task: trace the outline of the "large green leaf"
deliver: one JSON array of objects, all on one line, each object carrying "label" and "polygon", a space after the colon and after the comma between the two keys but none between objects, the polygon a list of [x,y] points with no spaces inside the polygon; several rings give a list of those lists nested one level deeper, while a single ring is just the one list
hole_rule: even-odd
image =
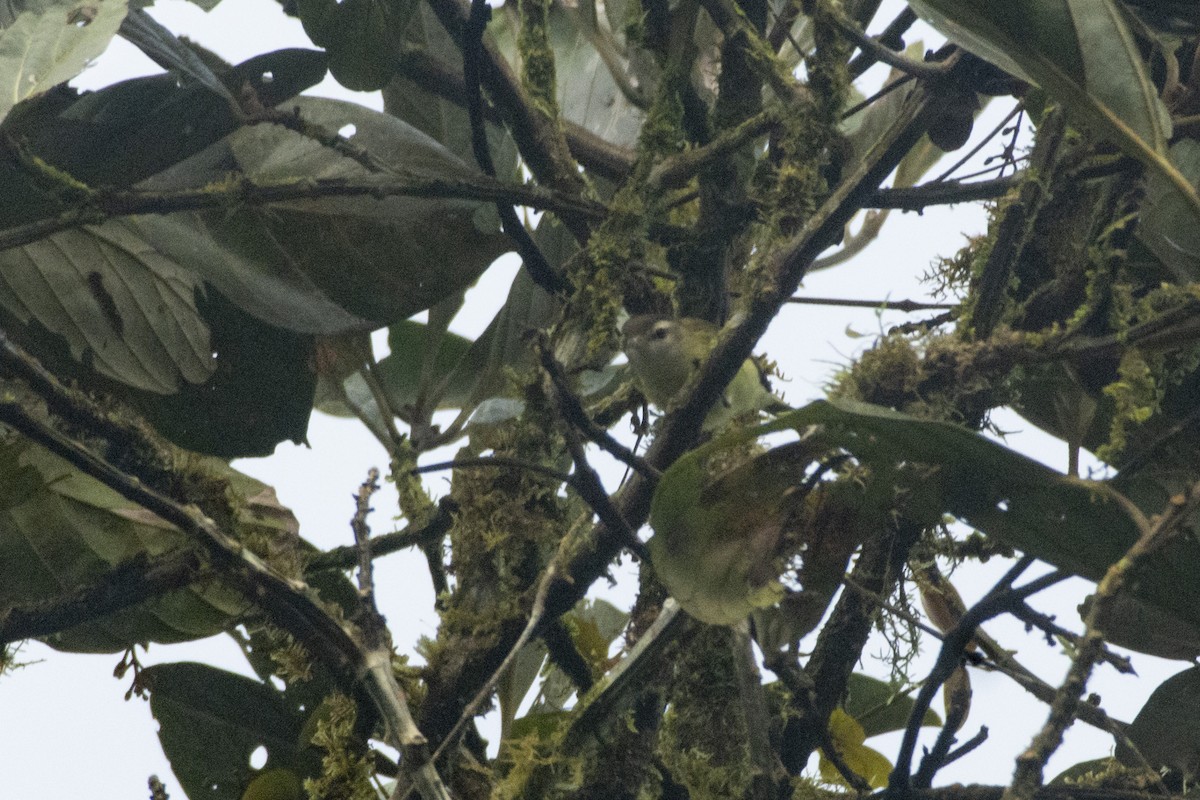
[{"label": "large green leaf", "polygon": [[196,294],[202,290],[196,277],[156,251],[124,220],[113,220],[103,224],[64,231],[27,245],[0,251],[0,306],[22,325],[34,324],[63,338],[74,360],[85,362],[102,375],[136,389],[158,393],[173,393],[186,383],[203,383],[215,369],[209,332],[196,307]]},{"label": "large green leaf", "polygon": [[[1166,488],[1160,481],[1146,487],[1122,483],[1089,482],[1066,477],[1027,457],[965,429],[952,424],[916,418],[880,407],[851,401],[818,401],[763,426],[732,432],[678,460],[664,476],[657,489],[650,518],[658,536],[660,516],[671,515],[668,525],[687,531],[687,502],[699,503],[698,488],[705,480],[700,460],[759,436],[789,428],[804,432],[810,425],[822,425],[821,436],[826,444],[846,450],[873,472],[877,490],[895,491],[905,513],[920,519],[936,520],[942,512],[952,514],[990,536],[1074,574],[1098,581],[1138,538],[1139,529],[1113,491],[1114,486],[1147,509],[1162,510],[1148,501]],[[1133,594],[1186,621],[1200,625],[1200,589],[1192,578],[1200,568],[1200,543],[1190,536],[1178,536],[1145,561],[1135,580]],[[677,562],[692,573],[703,567],[703,542],[680,538],[680,547],[692,550],[697,563]],[[714,524],[701,518],[702,527]]]},{"label": "large green leaf", "polygon": [[[1096,581],[1138,538],[1138,529],[1107,483],[1068,478],[1031,459],[972,432],[952,424],[915,418],[888,409],[850,401],[819,401],[757,429],[759,433],[791,427],[803,430],[814,423],[824,425],[823,435],[875,470],[892,470],[899,465],[922,463],[934,468],[906,488],[921,500],[923,512],[941,511],[955,515],[983,532],[1067,571]],[[1191,578],[1200,567],[1200,544],[1190,537],[1177,537],[1148,561],[1138,574],[1134,594],[1186,620],[1200,623],[1200,590]]]},{"label": "large green leaf", "polygon": [[[867,737],[904,729],[915,703],[908,693],[900,692],[890,683],[859,673],[852,673],[848,681],[846,700],[843,705],[844,710],[858,721]],[[937,726],[941,724],[940,716],[931,709],[927,709],[922,719],[922,726]]]},{"label": "large green leaf", "polygon": [[[314,775],[319,765],[311,752],[305,752],[302,741],[303,718],[283,694],[268,684],[198,663],[183,662],[155,665],[142,670],[141,681],[150,689],[150,710],[159,724],[159,740],[174,772],[188,797],[212,800],[238,800],[254,777],[274,770],[287,770],[302,778]],[[250,767],[250,757],[260,747],[266,748],[267,760],[261,771]]]},{"label": "large green leaf", "polygon": [[[409,79],[397,75],[382,91],[385,111],[411,125],[441,144],[466,163],[475,164],[471,127],[467,112],[462,105],[425,90]],[[461,51],[442,26],[427,3],[420,3],[417,13],[413,16],[404,32],[405,46],[439,62],[454,74],[462,72]],[[515,180],[519,178],[519,161],[516,144],[504,126],[488,123],[486,129],[491,156],[497,177],[502,180]]]},{"label": "large green leaf", "polygon": [[24,9],[0,29],[0,119],[7,115],[15,104],[67,81],[79,74],[90,61],[104,52],[128,11],[125,0],[42,0],[26,3]]},{"label": "large green leaf", "polygon": [[161,433],[182,447],[223,458],[270,455],[281,440],[304,443],[316,384],[313,337],[266,324],[239,309],[217,291],[211,291],[199,308],[210,331],[216,368],[212,376],[203,384],[184,384],[177,393],[166,395],[128,393],[130,399]]},{"label": "large green leaf", "polygon": [[330,69],[335,78],[346,88],[359,91],[372,91],[384,87],[395,72],[397,49],[403,32],[418,5],[411,0],[297,0],[296,9],[311,40],[319,46],[326,48],[330,61]]},{"label": "large green leaf", "polygon": [[[104,577],[114,567],[138,557],[155,557],[189,545],[182,533],[158,517],[125,500],[113,490],[73,469],[67,462],[13,436],[0,445],[0,476],[7,488],[0,500],[0,607],[52,600]],[[186,641],[218,634],[249,610],[242,595],[214,581],[205,581],[47,637],[47,643],[59,649],[80,652],[117,652],[138,643]],[[271,546],[280,564],[296,564],[304,546],[298,537],[296,520],[268,487],[214,460],[194,467],[211,469],[229,478],[235,491],[244,501],[241,519],[243,529]]]},{"label": "large green leaf", "polygon": [[[1156,688],[1127,730],[1128,738],[1152,767],[1172,770],[1182,775],[1185,786],[1193,781],[1200,773],[1200,668],[1194,666],[1170,677]],[[1116,753],[1118,759],[1131,766],[1138,766],[1141,762],[1123,742],[1118,742]]]},{"label": "large green leaf", "polygon": [[981,0],[912,0],[911,7],[952,40],[1015,75],[1037,84],[1100,134],[1108,138],[1163,177],[1191,211],[1193,220],[1200,218],[1200,197],[1167,157],[1167,143],[1171,130],[1170,120],[1152,82],[1137,43],[1125,22],[1125,13],[1116,0],[1014,0],[1003,4]]},{"label": "large green leaf", "polygon": [[[16,106],[0,128],[12,140],[21,142],[30,154],[88,185],[128,187],[204,149],[243,123],[238,110],[208,87],[193,83],[180,86],[176,77],[168,74],[128,80],[97,91],[78,94],[64,87]],[[325,55],[312,50],[287,49],[254,57],[218,77],[235,92],[252,92],[259,101],[269,106],[281,103],[320,81],[325,73]],[[14,225],[59,213],[76,199],[68,188],[48,175],[30,173],[28,167],[12,158],[0,161],[0,197],[22,196],[26,202],[4,206],[0,224]]]},{"label": "large green leaf", "polygon": [[[278,327],[308,333],[333,334],[391,323],[430,307],[470,284],[508,245],[491,204],[447,198],[363,197],[290,201],[259,208],[139,218],[140,231],[157,247],[195,271],[251,314]],[[201,185],[220,178],[233,165],[252,180],[265,183],[292,182],[315,178],[371,180],[371,174],[358,163],[280,126],[264,125],[242,129],[193,158],[143,184],[149,190]],[[301,98],[293,104],[307,120],[334,131],[353,125],[352,143],[365,147],[397,175],[449,180],[478,174],[442,147],[401,120],[353,104],[317,98]]]}]

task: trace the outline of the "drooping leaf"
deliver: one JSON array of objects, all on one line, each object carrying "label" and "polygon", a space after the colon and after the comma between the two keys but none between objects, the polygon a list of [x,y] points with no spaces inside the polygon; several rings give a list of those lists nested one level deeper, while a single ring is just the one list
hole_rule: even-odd
[{"label": "drooping leaf", "polygon": [[[332,334],[390,324],[427,308],[467,286],[508,247],[491,204],[447,198],[342,198],[283,201],[264,209],[246,208],[232,215],[223,211],[140,218],[138,224],[151,242],[204,277],[250,313],[278,327],[307,333]],[[369,172],[356,162],[280,126],[263,125],[240,130],[203,153],[144,184],[143,188],[162,189],[201,185],[221,177],[231,161],[250,179],[268,184],[316,178],[370,180]],[[318,98],[301,98],[294,103],[304,118],[333,132],[353,125],[352,143],[365,147],[397,175],[448,180],[477,174],[434,141],[399,120],[354,104]],[[214,243],[200,251],[192,242],[199,237]]]},{"label": "drooping leaf", "polygon": [[0,119],[4,118],[16,103],[43,92],[78,75],[90,61],[104,52],[128,11],[125,0],[41,0],[25,4],[24,9],[0,29]]},{"label": "drooping leaf", "polygon": [[707,458],[713,448],[700,448],[676,461],[661,479],[652,500],[650,523],[655,532],[648,544],[655,573],[682,608],[692,616],[710,624],[736,625],[755,609],[769,607],[784,598],[784,590],[778,579],[781,570],[778,563],[785,545],[784,525],[805,493],[796,490],[803,482],[806,469],[819,451],[813,442],[787,444],[732,468],[712,474]]},{"label": "drooping leaf", "polygon": [[[187,540],[177,529],[44,450],[13,437],[0,446],[0,473],[9,489],[0,517],[0,607],[49,600],[103,578],[114,567],[141,558],[152,558],[187,546]],[[209,579],[48,637],[47,643],[59,649],[80,652],[117,652],[140,642],[180,642],[218,634],[249,609],[241,594]],[[247,531],[272,548],[272,562],[297,567],[303,550],[295,519],[266,486],[216,461],[204,466],[227,476],[244,501],[241,520]]]},{"label": "drooping leaf", "polygon": [[[830,718],[829,731],[831,740],[843,762],[850,770],[867,781],[872,787],[878,789],[886,786],[892,765],[885,756],[864,744],[865,733],[857,721],[841,709],[835,709]],[[818,765],[821,778],[830,783],[849,785],[846,780],[822,750]]]},{"label": "drooping leaf", "polygon": [[[915,702],[907,692],[901,692],[893,684],[859,673],[852,673],[847,683],[847,698],[843,705],[844,710],[860,724],[866,738],[893,731],[902,730],[906,727]],[[922,726],[939,726],[942,719],[931,709],[927,709],[922,719]]]},{"label": "drooping leaf", "polygon": [[[744,438],[790,427],[802,430],[813,424],[823,424],[822,437],[852,453],[859,461],[877,470],[915,461],[937,468],[908,487],[922,514],[951,513],[985,533],[1070,572],[1096,581],[1138,539],[1136,526],[1104,482],[1087,482],[1065,477],[1035,461],[955,425],[916,418],[867,404],[841,400],[819,401],[739,436]],[[1177,537],[1148,560],[1139,574],[1134,594],[1194,624],[1200,622],[1200,594],[1189,577],[1200,567],[1200,544],[1190,537]],[[1112,484],[1127,495],[1129,487],[1119,479]],[[1142,497],[1130,496],[1144,508],[1162,509],[1142,502]],[[1078,541],[1088,541],[1088,548],[1078,548]],[[724,445],[736,440],[731,434]]]},{"label": "drooping leaf", "polygon": [[1167,156],[1166,144],[1171,132],[1170,121],[1117,0],[1019,0],[996,4],[983,0],[913,0],[911,6],[938,30],[978,55],[1017,76],[1036,84],[1091,127],[1161,176],[1191,212],[1193,221],[1200,217],[1200,197]]},{"label": "drooping leaf", "polygon": [[[287,770],[297,776],[312,776],[313,760],[301,749],[302,720],[273,686],[199,663],[183,662],[150,666],[141,672],[141,679],[150,691],[150,710],[159,724],[159,740],[174,772],[189,797],[216,800],[238,800],[255,778],[273,770]],[[250,767],[250,757],[258,747],[266,748],[267,760],[260,772]]]},{"label": "drooping leaf", "polygon": [[332,74],[346,88],[358,91],[373,91],[384,87],[395,72],[397,46],[417,4],[407,0],[298,0],[296,8],[309,38],[317,45],[327,49]]},{"label": "drooping leaf", "polygon": [[180,446],[206,454],[227,458],[270,455],[281,441],[305,442],[316,382],[313,337],[268,325],[241,310],[214,290],[199,307],[211,331],[216,370],[204,384],[187,384],[171,395],[132,394],[129,399],[162,434]]},{"label": "drooping leaf", "polygon": [[[1126,731],[1128,738],[1153,768],[1168,768],[1182,775],[1185,783],[1190,783],[1200,772],[1200,667],[1192,667],[1170,677],[1156,688]],[[1116,753],[1118,759],[1127,765],[1136,766],[1141,763],[1123,743],[1118,742]]]}]

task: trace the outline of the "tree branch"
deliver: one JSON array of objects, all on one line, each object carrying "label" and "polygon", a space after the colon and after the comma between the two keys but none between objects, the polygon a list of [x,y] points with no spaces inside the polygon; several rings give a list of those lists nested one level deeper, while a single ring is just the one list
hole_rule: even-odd
[{"label": "tree branch", "polygon": [[[480,66],[482,82],[502,119],[507,124],[524,162],[540,183],[573,196],[582,196],[587,190],[557,125],[538,112],[503,57],[486,37],[480,52]],[[469,47],[467,35],[470,9],[462,0],[430,0],[429,5],[443,26],[465,55]],[[578,241],[586,241],[589,235],[587,220],[574,213],[559,213],[560,218]]]},{"label": "tree branch", "polygon": [[117,565],[95,582],[69,591],[55,598],[0,610],[0,646],[23,639],[46,636],[66,630],[174,591],[184,589],[200,577],[204,566],[198,553],[190,549],[181,549],[153,558],[141,554]]},{"label": "tree branch", "polygon": [[[562,124],[568,147],[573,156],[590,172],[606,179],[619,182],[627,179],[633,170],[634,155],[630,150],[614,145],[575,123],[563,120]],[[467,94],[463,77],[423,49],[410,49],[401,54],[397,71],[422,89],[465,108]],[[487,121],[495,123],[504,122],[494,105],[485,104],[483,110]]]},{"label": "tree branch", "polygon": [[144,214],[165,214],[245,206],[258,206],[301,200],[347,197],[366,197],[380,200],[395,196],[466,199],[503,202],[595,220],[603,219],[607,213],[603,206],[587,200],[576,200],[538,187],[507,184],[481,176],[477,178],[414,178],[402,180],[373,180],[319,179],[278,184],[259,184],[245,176],[198,188],[173,191],[91,190],[85,200],[55,217],[0,230],[0,250],[20,246],[68,229],[102,223],[111,218]]},{"label": "tree branch", "polygon": [[[372,539],[371,546],[372,558],[378,558],[409,547],[427,545],[441,541],[452,525],[456,504],[447,497],[439,501],[435,515],[422,525],[409,525],[403,530],[381,535]],[[356,547],[348,545],[330,549],[311,558],[304,569],[307,574],[329,569],[350,569],[358,563],[358,551]]]},{"label": "tree branch", "polygon": [[[127,474],[14,401],[0,401],[0,421],[133,502],[174,525],[207,554],[223,579],[264,611],[277,626],[294,636],[312,655],[327,666],[349,690],[364,689],[389,727],[389,742],[402,751],[417,782],[430,799],[449,797],[429,761],[424,737],[412,721],[405,702],[395,702],[394,692],[398,690],[393,677],[390,686],[377,682],[385,673],[355,638],[355,633],[332,618],[310,595],[304,582],[282,576],[194,505],[186,505],[154,489],[137,477]],[[83,416],[98,416],[102,413],[81,396],[68,399],[65,392],[51,392],[50,406],[78,409]],[[28,360],[6,337],[0,334],[0,353],[5,367]],[[57,382],[44,376],[38,390],[53,390]],[[173,486],[187,485],[178,475]],[[389,652],[386,674],[392,676]]]},{"label": "tree branch", "polygon": [[1200,503],[1200,481],[1196,481],[1186,492],[1174,495],[1166,507],[1148,523],[1133,518],[1140,528],[1140,537],[1117,562],[1110,566],[1098,584],[1092,603],[1085,617],[1085,631],[1070,668],[1054,700],[1048,719],[1029,745],[1017,758],[1013,781],[1005,791],[1003,800],[1031,800],[1042,781],[1042,773],[1046,762],[1061,743],[1064,732],[1074,719],[1093,667],[1102,657],[1104,650],[1104,637],[1100,622],[1109,611],[1113,598],[1126,589],[1140,565],[1179,532],[1191,511]]},{"label": "tree branch", "polygon": [[992,199],[1003,196],[1024,180],[1025,172],[1021,171],[1005,177],[973,182],[959,181],[932,182],[913,187],[884,188],[878,189],[867,202],[867,207],[919,211],[929,206],[961,203]]}]

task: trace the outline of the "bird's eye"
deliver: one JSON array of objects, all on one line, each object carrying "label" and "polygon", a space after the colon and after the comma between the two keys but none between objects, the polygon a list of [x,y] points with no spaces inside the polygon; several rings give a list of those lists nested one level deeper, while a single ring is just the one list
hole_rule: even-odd
[{"label": "bird's eye", "polygon": [[655,328],[653,332],[653,337],[658,340],[661,340],[667,338],[669,331],[669,326],[665,325],[662,325]]}]

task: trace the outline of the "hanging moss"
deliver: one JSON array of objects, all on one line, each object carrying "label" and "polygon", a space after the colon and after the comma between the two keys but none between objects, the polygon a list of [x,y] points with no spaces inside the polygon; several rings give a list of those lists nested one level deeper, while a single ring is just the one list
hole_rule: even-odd
[{"label": "hanging moss", "polygon": [[304,780],[304,786],[309,800],[375,800],[378,796],[371,782],[374,766],[354,737],[356,710],[354,702],[344,695],[336,694],[328,697],[314,714],[319,720],[310,740],[311,744],[323,751],[321,775],[317,778]]},{"label": "hanging moss", "polygon": [[549,28],[550,0],[519,0],[521,23],[517,42],[522,64],[521,76],[523,84],[534,106],[549,119],[559,120],[556,96],[556,76],[554,52],[550,40]]}]

